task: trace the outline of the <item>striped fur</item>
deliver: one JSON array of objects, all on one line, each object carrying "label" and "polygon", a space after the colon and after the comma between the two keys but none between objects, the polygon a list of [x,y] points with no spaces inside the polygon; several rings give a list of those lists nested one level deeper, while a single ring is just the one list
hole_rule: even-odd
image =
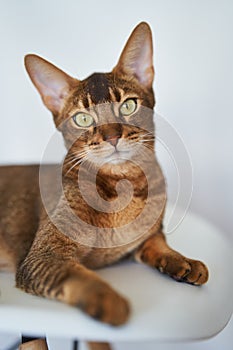
[{"label": "striped fur", "polygon": [[[10,267],[16,271],[16,286],[29,293],[58,300],[80,308],[94,318],[113,325],[118,325],[127,321],[130,311],[129,302],[98,276],[93,270],[130,257],[166,273],[176,279],[199,285],[205,283],[208,278],[208,271],[203,263],[186,258],[169,247],[162,232],[162,223],[166,200],[165,181],[154,153],[154,136],[153,109],[155,102],[152,86],[154,72],[152,61],[152,41],[150,28],[145,22],[136,27],[128,41],[115,68],[109,73],[96,73],[82,81],[72,78],[50,63],[35,55],[26,56],[26,68],[43,101],[52,113],[58,130],[62,132],[67,149],[62,171],[64,192],[60,193],[56,178],[57,166],[47,165],[46,170],[45,192],[48,200],[48,207],[46,212],[41,196],[38,177],[39,166],[16,166],[0,168],[0,255],[0,267]],[[117,198],[116,186],[119,180],[126,179],[130,181],[134,189],[131,201],[125,208],[111,212],[102,212],[94,208],[85,201],[77,182],[80,167],[87,159],[87,165],[84,169],[84,192],[89,192],[93,203],[98,203],[98,196],[90,190],[91,183],[90,176],[100,161],[113,153],[117,156],[99,168],[96,179],[97,192],[105,201],[106,208],[111,208]],[[100,241],[103,246],[85,245],[80,239],[89,237],[89,232],[72,222],[73,218],[64,204],[65,200],[80,219],[96,228],[94,240]],[[149,202],[150,211],[146,209],[141,226],[150,221],[153,212],[157,218],[149,228],[139,236],[135,235],[141,228],[137,223],[137,218]],[[74,116],[81,112],[92,114],[93,124],[84,129],[75,124]],[[135,111],[129,116],[121,114],[121,105],[130,98],[135,102]],[[112,245],[118,228],[129,223],[133,223],[123,236],[121,244]],[[120,161],[117,153],[127,151],[134,160],[140,161],[144,169],[129,160]],[[111,233],[107,235],[103,233],[103,228],[108,228]],[[64,233],[68,226],[68,235]]]}]

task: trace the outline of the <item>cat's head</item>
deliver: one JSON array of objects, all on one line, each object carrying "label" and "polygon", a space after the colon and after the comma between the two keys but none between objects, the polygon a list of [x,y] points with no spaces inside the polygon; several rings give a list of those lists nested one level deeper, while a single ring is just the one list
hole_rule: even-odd
[{"label": "cat's head", "polygon": [[84,159],[94,163],[106,162],[112,165],[122,164],[140,152],[140,145],[147,143],[147,147],[154,147],[153,107],[155,103],[152,85],[154,76],[153,61],[152,37],[150,28],[147,23],[142,22],[135,28],[127,42],[117,64],[110,73],[96,73],[83,80],[79,80],[71,77],[52,64],[36,55],[26,55],[25,62],[27,71],[32,81],[38,90],[47,108],[52,112],[57,128],[62,131],[69,152],[71,165],[77,164]]}]

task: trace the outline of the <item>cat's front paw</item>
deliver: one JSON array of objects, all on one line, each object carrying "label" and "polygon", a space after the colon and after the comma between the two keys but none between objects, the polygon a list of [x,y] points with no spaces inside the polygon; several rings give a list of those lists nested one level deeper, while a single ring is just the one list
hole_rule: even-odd
[{"label": "cat's front paw", "polygon": [[87,313],[92,317],[98,320],[115,326],[123,324],[128,320],[130,310],[128,302],[114,290],[101,284],[95,284],[78,303],[78,307]]},{"label": "cat's front paw", "polygon": [[[128,320],[130,312],[130,307],[128,301],[123,297],[119,294],[106,283],[102,281],[98,280],[87,283],[85,287],[81,289],[75,280],[70,280],[66,285],[66,292],[69,288],[69,292],[72,296],[68,303],[76,306],[89,315],[94,318],[102,322],[110,324],[116,326],[123,324]],[[68,295],[67,291],[65,295]]]},{"label": "cat's front paw", "polygon": [[195,285],[201,285],[207,282],[209,273],[207,268],[204,263],[200,261],[187,258],[176,252],[171,252],[162,257],[157,262],[156,266],[160,272],[167,274],[173,278],[178,281],[189,283]]}]

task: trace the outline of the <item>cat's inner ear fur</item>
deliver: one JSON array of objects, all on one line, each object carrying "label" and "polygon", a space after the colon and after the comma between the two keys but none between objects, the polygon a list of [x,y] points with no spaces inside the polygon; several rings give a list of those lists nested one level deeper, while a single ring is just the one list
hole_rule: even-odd
[{"label": "cat's inner ear fur", "polygon": [[151,88],[152,86],[154,76],[153,59],[153,53],[152,34],[149,25],[144,22],[140,22],[137,26],[133,31],[128,40],[122,52],[119,60],[116,67],[113,69],[113,73],[124,75],[133,76],[138,80],[140,84],[141,84],[147,88]]},{"label": "cat's inner ear fur", "polygon": [[67,96],[72,88],[77,84],[77,80],[71,77],[61,70],[49,62],[42,58],[34,54],[30,54],[25,57],[25,66],[28,73],[33,83],[39,92],[46,107],[56,116],[62,109],[64,104],[64,101]]}]

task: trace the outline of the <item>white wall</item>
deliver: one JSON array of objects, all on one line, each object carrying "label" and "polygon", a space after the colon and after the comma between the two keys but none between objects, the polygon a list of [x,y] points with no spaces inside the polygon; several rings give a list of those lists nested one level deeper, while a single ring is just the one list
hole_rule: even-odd
[{"label": "white wall", "polygon": [[233,175],[232,158],[231,154],[232,146],[232,72],[231,65],[233,53],[231,36],[233,28],[233,1],[192,1],[173,0],[116,1],[58,1],[15,1],[0,2],[1,63],[0,68],[1,117],[0,163],[39,161],[49,135],[54,131],[51,117],[42,105],[34,88],[29,82],[23,66],[23,57],[26,53],[34,52],[46,57],[72,74],[82,78],[94,71],[109,71],[116,62],[123,44],[134,26],[141,20],[146,20],[151,24],[154,33],[156,77],[155,88],[157,99],[157,111],[163,114],[176,128],[182,136],[191,154],[194,170],[194,190],[192,204],[192,209],[203,214],[231,235],[233,197],[231,184]]},{"label": "white wall", "polygon": [[233,136],[232,94],[233,88],[233,72],[232,68],[233,54],[232,36],[233,28],[233,2],[229,0],[145,0],[141,1],[113,0],[84,1],[76,0],[54,0],[26,1],[9,0],[0,2],[0,88],[1,104],[0,127],[0,163],[19,163],[38,162],[48,139],[54,130],[51,116],[42,105],[37,93],[27,77],[23,65],[23,56],[27,53],[33,52],[46,57],[71,74],[83,78],[94,71],[108,71],[114,66],[126,39],[135,25],[142,20],[149,21],[154,33],[156,75],[155,88],[157,99],[157,111],[166,117],[176,128],[182,136],[191,155],[194,171],[194,189],[191,208],[224,229],[227,235],[232,235],[232,224],[233,192],[232,188],[233,170],[232,162]]}]

